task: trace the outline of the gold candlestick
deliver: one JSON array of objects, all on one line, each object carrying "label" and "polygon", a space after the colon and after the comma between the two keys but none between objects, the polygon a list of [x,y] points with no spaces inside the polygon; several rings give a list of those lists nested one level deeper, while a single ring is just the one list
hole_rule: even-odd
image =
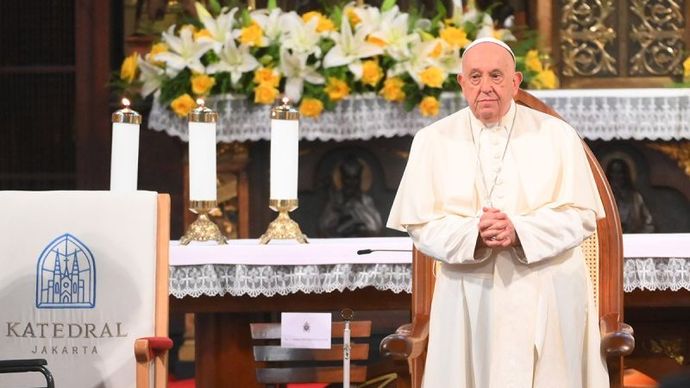
[{"label": "gold candlestick", "polygon": [[227,244],[227,240],[218,227],[210,218],[209,212],[214,209],[217,205],[216,201],[190,201],[190,209],[193,213],[198,214],[198,218],[191,224],[189,226],[180,240],[181,245],[187,245],[192,241],[215,241],[219,244]]},{"label": "gold candlestick", "polygon": [[[189,226],[180,240],[181,245],[186,245],[193,241],[215,241],[219,244],[227,244],[226,239],[216,224],[210,219],[209,212],[217,207],[216,192],[216,166],[215,149],[216,145],[215,136],[216,124],[218,117],[217,113],[204,105],[204,101],[200,99],[196,101],[198,105],[188,116],[189,122],[190,183],[190,210],[199,217]],[[210,177],[205,174],[201,174],[195,169],[202,168],[202,173],[209,169],[213,172]],[[193,165],[192,160],[197,164]]]},{"label": "gold candlestick", "polygon": [[308,243],[306,235],[302,234],[299,224],[290,218],[288,212],[295,210],[298,206],[298,199],[286,200],[281,200],[271,199],[269,202],[269,207],[279,213],[275,220],[270,223],[265,233],[260,238],[260,244],[266,244],[273,239],[294,239],[301,243]]}]

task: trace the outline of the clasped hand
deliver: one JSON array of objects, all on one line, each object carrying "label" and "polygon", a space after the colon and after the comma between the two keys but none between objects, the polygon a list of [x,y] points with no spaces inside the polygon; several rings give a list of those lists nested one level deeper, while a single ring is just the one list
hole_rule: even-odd
[{"label": "clasped hand", "polygon": [[507,247],[517,245],[517,236],[512,222],[505,213],[496,208],[483,207],[483,213],[480,218],[479,223],[479,231],[480,243],[489,248]]}]

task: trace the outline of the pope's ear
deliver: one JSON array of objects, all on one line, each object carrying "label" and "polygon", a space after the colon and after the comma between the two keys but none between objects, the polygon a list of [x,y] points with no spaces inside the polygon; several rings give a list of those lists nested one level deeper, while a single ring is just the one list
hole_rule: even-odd
[{"label": "pope's ear", "polygon": [[516,71],[513,78],[514,86],[516,90],[519,89],[523,79],[523,76],[521,72],[518,72]]}]

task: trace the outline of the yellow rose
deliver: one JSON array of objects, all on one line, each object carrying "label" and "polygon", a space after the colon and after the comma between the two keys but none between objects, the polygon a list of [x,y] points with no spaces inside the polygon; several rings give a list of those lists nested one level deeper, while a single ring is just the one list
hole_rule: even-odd
[{"label": "yellow rose", "polygon": [[555,73],[550,69],[545,69],[537,74],[530,82],[530,86],[536,89],[553,89],[558,87],[558,79]]},{"label": "yellow rose", "polygon": [[684,78],[690,80],[690,56],[683,62],[684,72]]},{"label": "yellow rose", "polygon": [[318,18],[317,26],[316,30],[317,32],[334,31],[335,27],[332,21],[320,13],[316,11],[312,11],[305,13],[302,17],[305,23],[309,23],[310,20],[314,18]]},{"label": "yellow rose", "polygon": [[197,75],[193,75],[191,79],[192,91],[197,95],[206,95],[211,89],[215,84],[215,80],[214,78],[204,74],[199,74]]},{"label": "yellow rose", "polygon": [[318,117],[323,110],[323,104],[320,100],[312,98],[304,98],[301,102],[299,109],[300,115],[306,117]]},{"label": "yellow rose", "polygon": [[196,32],[194,32],[193,37],[194,35],[194,40],[198,40],[200,38],[205,37],[212,38],[212,36],[209,30],[204,28]]},{"label": "yellow rose", "polygon": [[139,54],[135,52],[130,55],[131,56],[126,57],[121,66],[120,73],[120,78],[126,82],[131,83],[135,78],[137,73],[138,63]]},{"label": "yellow rose", "polygon": [[439,43],[437,43],[433,50],[429,53],[429,56],[432,58],[438,58],[442,53],[443,49],[441,44]]},{"label": "yellow rose", "polygon": [[387,101],[396,102],[403,101],[405,98],[405,94],[402,88],[404,83],[401,79],[397,77],[392,77],[394,78],[389,78],[384,81],[384,85],[379,94],[383,96]]},{"label": "yellow rose", "polygon": [[356,25],[361,22],[361,19],[352,7],[348,7],[346,11],[346,14],[349,20],[350,25],[354,27]]},{"label": "yellow rose", "polygon": [[330,100],[334,101],[338,101],[344,98],[349,95],[350,89],[346,82],[342,80],[338,79],[334,77],[329,77],[327,85],[324,90],[328,95]]},{"label": "yellow rose", "polygon": [[439,88],[441,87],[445,79],[445,76],[440,68],[433,66],[428,67],[420,73],[421,82],[425,85],[430,87]]},{"label": "yellow rose", "polygon": [[272,84],[268,83],[262,83],[255,87],[254,92],[255,95],[254,102],[260,104],[272,104],[275,100],[279,92]]},{"label": "yellow rose", "polygon": [[263,41],[263,31],[257,23],[254,22],[249,26],[241,29],[240,36],[240,42],[249,46],[260,46]]},{"label": "yellow rose", "polygon": [[435,97],[431,96],[425,96],[419,104],[419,108],[422,115],[426,117],[431,116],[435,116],[439,113],[440,103]]},{"label": "yellow rose", "polygon": [[525,57],[525,65],[528,70],[533,71],[538,73],[543,71],[543,67],[541,62],[539,58],[538,50],[529,50]]},{"label": "yellow rose", "polygon": [[386,46],[386,42],[383,39],[370,35],[366,38],[366,42],[380,47],[384,47]]},{"label": "yellow rose", "polygon": [[155,59],[156,55],[168,51],[168,45],[165,43],[161,42],[153,45],[152,46],[150,51],[147,56],[147,59],[157,64],[161,64],[160,62],[156,62]]},{"label": "yellow rose", "polygon": [[448,27],[443,29],[440,33],[440,37],[449,44],[454,47],[458,48],[462,48],[466,46],[470,41],[468,40],[466,32],[463,29],[455,27]]},{"label": "yellow rose", "polygon": [[255,71],[253,81],[257,84],[265,84],[267,83],[274,87],[278,87],[280,80],[280,75],[275,71],[271,68],[262,67]]},{"label": "yellow rose", "polygon": [[383,76],[383,72],[377,61],[371,60],[367,60],[362,63],[363,72],[361,80],[363,84],[372,86],[376,86]]},{"label": "yellow rose", "polygon": [[196,104],[194,100],[189,94],[185,94],[178,97],[172,101],[170,105],[172,109],[178,116],[183,117],[187,115],[195,108]]}]

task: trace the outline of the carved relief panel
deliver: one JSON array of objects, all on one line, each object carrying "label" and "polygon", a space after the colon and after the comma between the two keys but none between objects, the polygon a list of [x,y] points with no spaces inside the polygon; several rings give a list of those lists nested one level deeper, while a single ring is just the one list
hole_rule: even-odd
[{"label": "carved relief panel", "polygon": [[[562,83],[567,87],[606,87],[627,86],[631,87],[658,86],[670,83],[669,77],[682,69],[682,62],[688,52],[690,37],[687,18],[690,13],[690,0],[561,0],[560,5],[553,9],[553,25],[554,35],[551,41],[554,55],[559,60]],[[539,31],[545,32],[542,26]]]}]

